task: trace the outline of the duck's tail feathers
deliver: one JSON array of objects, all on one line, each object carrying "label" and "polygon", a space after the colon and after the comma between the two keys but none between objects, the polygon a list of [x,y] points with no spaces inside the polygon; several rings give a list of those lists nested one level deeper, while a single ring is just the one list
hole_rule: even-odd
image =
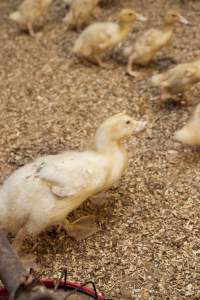
[{"label": "duck's tail feathers", "polygon": [[163,74],[157,74],[153,76],[152,75],[151,82],[152,86],[158,86],[161,82],[163,78]]},{"label": "duck's tail feathers", "polygon": [[22,21],[21,20],[21,15],[19,11],[17,11],[15,12],[10,14],[9,18],[13,21],[18,22]]}]

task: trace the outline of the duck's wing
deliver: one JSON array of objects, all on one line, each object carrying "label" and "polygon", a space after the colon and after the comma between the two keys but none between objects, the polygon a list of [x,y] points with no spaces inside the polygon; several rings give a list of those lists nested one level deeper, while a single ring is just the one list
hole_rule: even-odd
[{"label": "duck's wing", "polygon": [[102,49],[107,47],[111,44],[111,40],[113,40],[116,35],[116,34],[118,31],[118,29],[117,24],[111,22],[111,23],[106,22],[104,23],[98,23],[94,24],[91,28],[93,32],[94,36],[94,38],[97,42],[97,48],[102,48]]},{"label": "duck's wing", "polygon": [[56,161],[45,161],[43,165],[39,171],[39,178],[49,183],[52,191],[55,195],[61,197],[72,197],[81,192],[82,191],[96,189],[105,180],[106,174],[106,166],[104,166],[104,162],[101,158],[97,157],[91,152],[74,153],[66,157],[62,160]]},{"label": "duck's wing", "polygon": [[153,47],[155,47],[154,46],[160,38],[160,31],[152,28],[152,29],[147,30],[144,34],[140,36],[136,42],[136,46],[141,47],[147,49]]}]

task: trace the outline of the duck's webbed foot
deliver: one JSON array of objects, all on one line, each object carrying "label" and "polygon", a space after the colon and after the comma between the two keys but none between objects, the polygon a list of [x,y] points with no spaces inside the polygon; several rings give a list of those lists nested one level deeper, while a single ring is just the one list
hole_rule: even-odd
[{"label": "duck's webbed foot", "polygon": [[133,77],[138,80],[143,79],[144,76],[142,72],[135,71],[131,69],[127,69],[127,74],[131,76],[132,77]]},{"label": "duck's webbed foot", "polygon": [[90,216],[86,216],[82,217],[75,221],[71,223],[67,220],[65,220],[65,222],[63,226],[69,235],[70,236],[76,239],[77,241],[82,240],[92,235],[97,232],[98,229],[95,220],[95,216],[93,215],[88,215]]},{"label": "duck's webbed foot", "polygon": [[27,25],[28,31],[31,37],[35,37],[36,35],[34,31],[32,23],[27,23]]},{"label": "duck's webbed foot", "polygon": [[106,192],[102,192],[98,194],[91,197],[90,202],[91,200],[91,203],[99,207],[103,206],[107,201],[106,196]]}]

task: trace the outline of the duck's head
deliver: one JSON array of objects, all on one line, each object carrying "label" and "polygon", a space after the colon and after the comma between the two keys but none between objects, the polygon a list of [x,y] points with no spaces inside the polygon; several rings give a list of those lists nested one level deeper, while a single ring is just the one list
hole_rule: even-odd
[{"label": "duck's head", "polygon": [[124,9],[120,11],[118,15],[118,18],[117,18],[120,23],[124,23],[127,24],[132,23],[137,20],[142,21],[146,21],[146,19],[143,15],[139,14],[132,9]]},{"label": "duck's head", "polygon": [[179,22],[183,24],[189,24],[189,23],[186,18],[182,16],[179,12],[175,10],[170,10],[172,11],[168,11],[165,17],[165,23],[170,24],[175,24],[173,23]]},{"label": "duck's head", "polygon": [[98,129],[96,135],[96,142],[97,148],[101,148],[107,144],[114,142],[118,142],[124,138],[125,138],[131,135],[131,134],[135,134],[135,135],[144,130],[146,123],[147,122],[141,121],[143,120],[137,121],[135,120],[129,116],[123,113],[121,113],[113,116],[109,118],[105,121],[102,124]]}]

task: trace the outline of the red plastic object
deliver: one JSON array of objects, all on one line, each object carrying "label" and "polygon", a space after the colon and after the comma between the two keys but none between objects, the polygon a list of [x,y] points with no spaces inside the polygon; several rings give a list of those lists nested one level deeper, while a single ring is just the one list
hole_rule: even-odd
[{"label": "red plastic object", "polygon": [[[91,289],[84,286],[84,287],[79,283],[67,281],[66,283],[63,281],[62,280],[59,284],[58,288],[66,287],[70,290],[78,289],[78,291],[82,292],[86,295],[93,297],[95,299],[97,299],[94,291]],[[40,281],[48,288],[51,289],[53,289],[55,285],[55,281],[51,279],[44,279]],[[1,288],[0,291],[0,300],[8,300],[9,295],[5,288]],[[98,300],[105,300],[105,299],[102,295],[98,293]]]}]

